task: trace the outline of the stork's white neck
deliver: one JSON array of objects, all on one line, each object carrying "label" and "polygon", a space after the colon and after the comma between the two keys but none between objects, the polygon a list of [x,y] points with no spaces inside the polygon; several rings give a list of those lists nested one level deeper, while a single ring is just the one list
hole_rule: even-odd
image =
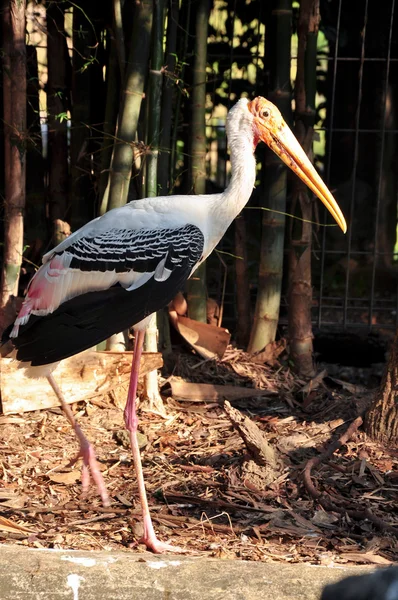
[{"label": "stork's white neck", "polygon": [[212,196],[210,212],[210,217],[211,245],[214,247],[224,234],[228,227],[248,202],[252,193],[255,181],[256,171],[256,164],[255,160],[252,128],[241,130],[240,131],[230,127],[228,133],[231,163],[231,179],[229,185],[223,193]]}]

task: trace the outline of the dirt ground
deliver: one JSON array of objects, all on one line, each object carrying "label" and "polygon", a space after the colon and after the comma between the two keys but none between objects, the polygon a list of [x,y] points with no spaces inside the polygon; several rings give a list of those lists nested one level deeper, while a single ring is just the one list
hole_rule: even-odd
[{"label": "dirt ground", "polygon": [[[244,442],[224,411],[222,402],[180,401],[165,396],[166,418],[140,410],[140,426],[144,471],[154,523],[160,539],[186,549],[189,554],[260,561],[305,562],[316,564],[389,564],[398,560],[398,518],[396,514],[398,487],[398,450],[371,443],[361,430],[357,416],[372,396],[366,386],[358,383],[362,376],[353,370],[339,371],[331,367],[309,385],[295,378],[283,360],[271,367],[251,360],[246,354],[230,348],[221,362],[204,361],[186,352],[179,353],[173,375],[192,382],[237,385],[265,389],[265,397],[236,401],[232,404],[258,425],[266,439],[278,452],[282,466],[279,477],[270,484],[256,487],[247,479],[243,466],[248,457]],[[134,469],[124,433],[122,407],[126,390],[120,388],[117,393],[72,406],[80,424],[94,445],[112,501],[110,508],[103,508],[94,487],[82,500],[79,465],[67,467],[68,461],[76,454],[76,441],[67,421],[59,409],[0,417],[1,432],[0,445],[0,542],[43,548],[124,550],[140,552],[140,513]],[[349,440],[332,454],[333,443],[346,433]],[[330,457],[322,456],[328,448]]]}]

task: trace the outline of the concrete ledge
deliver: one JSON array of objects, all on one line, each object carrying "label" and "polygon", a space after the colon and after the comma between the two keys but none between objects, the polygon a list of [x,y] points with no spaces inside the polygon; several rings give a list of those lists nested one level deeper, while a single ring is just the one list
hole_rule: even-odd
[{"label": "concrete ledge", "polygon": [[142,554],[130,552],[121,553],[91,552],[28,549],[18,546],[0,546],[0,600],[136,600],[319,600],[324,585],[335,582],[349,575],[369,572],[369,568],[360,567],[340,568],[310,566],[301,564],[263,563],[232,560],[221,560],[197,557],[183,557],[176,555],[157,556],[148,553]]}]

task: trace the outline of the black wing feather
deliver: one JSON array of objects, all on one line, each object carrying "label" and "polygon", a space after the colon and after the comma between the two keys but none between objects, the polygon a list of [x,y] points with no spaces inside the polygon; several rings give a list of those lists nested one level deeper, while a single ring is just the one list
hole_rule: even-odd
[{"label": "black wing feather", "polygon": [[[199,229],[195,227],[195,243],[185,244],[183,249],[174,244],[169,243],[170,266],[173,270],[165,281],[157,281],[154,277],[138,288],[128,291],[118,284],[106,290],[87,293],[65,302],[53,313],[43,316],[31,315],[27,324],[20,327],[18,337],[11,340],[17,349],[17,360],[31,362],[32,366],[40,366],[61,360],[93,346],[113,335],[139,322],[149,315],[166,306],[183,287],[193,268],[202,256],[204,239]],[[164,256],[164,246],[163,254],[157,258],[156,265]],[[2,341],[6,341],[8,330]],[[198,243],[201,237],[202,243]]]},{"label": "black wing feather", "polygon": [[112,229],[93,238],[83,237],[67,248],[66,252],[72,257],[70,267],[85,271],[98,271],[102,272],[113,270],[119,273],[131,271],[142,273],[154,271],[160,260],[167,256],[166,268],[171,270],[180,265],[190,257],[200,255],[203,250],[203,234],[195,225],[188,225],[174,229],[144,230],[134,231],[130,230]]}]

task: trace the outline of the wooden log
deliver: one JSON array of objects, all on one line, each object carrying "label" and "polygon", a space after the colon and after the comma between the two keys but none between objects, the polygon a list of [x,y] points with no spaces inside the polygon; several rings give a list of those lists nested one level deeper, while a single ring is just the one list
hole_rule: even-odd
[{"label": "wooden log", "polygon": [[[87,351],[62,361],[55,370],[54,375],[68,403],[86,400],[102,394],[106,394],[112,390],[128,383],[130,374],[132,358],[132,352],[99,352]],[[9,414],[49,408],[60,405],[46,379],[33,379],[26,376],[23,369],[18,368],[18,361],[4,357],[0,362],[0,393],[1,407],[3,414]],[[140,376],[163,366],[161,353],[143,353],[141,361]]]},{"label": "wooden log", "polygon": [[172,377],[169,381],[171,388],[173,399],[180,401],[218,401],[226,399],[231,401],[253,397],[262,397],[276,395],[269,390],[255,389],[244,387],[229,385],[219,385],[209,384],[189,383],[179,379]]}]

